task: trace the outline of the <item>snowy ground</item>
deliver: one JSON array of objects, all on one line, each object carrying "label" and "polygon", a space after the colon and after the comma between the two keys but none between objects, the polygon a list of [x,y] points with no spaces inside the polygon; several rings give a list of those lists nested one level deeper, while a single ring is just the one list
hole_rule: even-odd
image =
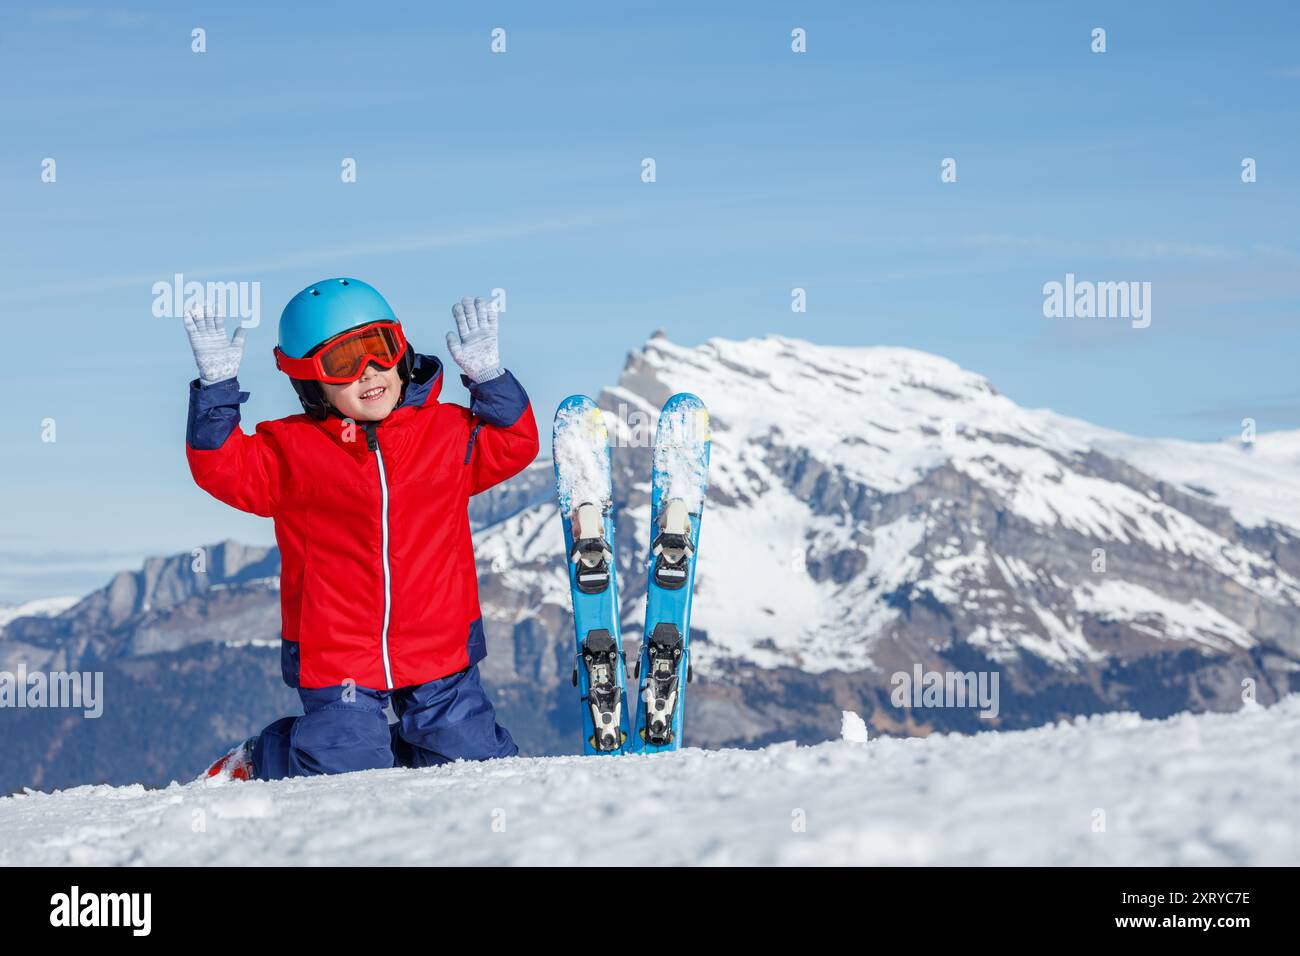
[{"label": "snowy ground", "polygon": [[0,864],[762,864],[1300,864],[1300,694],[1269,709],[1254,706],[1234,715],[1185,715],[1158,723],[1116,714],[1022,732],[793,746],[611,758],[525,758],[414,771],[374,771],[329,778],[147,789],[92,787],[0,799]]}]

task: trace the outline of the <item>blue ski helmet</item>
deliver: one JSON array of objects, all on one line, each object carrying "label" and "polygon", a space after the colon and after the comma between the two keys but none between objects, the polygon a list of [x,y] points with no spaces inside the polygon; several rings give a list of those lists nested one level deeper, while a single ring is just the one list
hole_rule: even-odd
[{"label": "blue ski helmet", "polygon": [[290,358],[303,358],[317,346],[345,331],[377,321],[399,322],[396,315],[381,294],[366,282],[353,278],[333,278],[314,283],[294,296],[283,310],[279,324],[278,340],[281,351]]},{"label": "blue ski helmet", "polygon": [[[278,341],[280,351],[292,358],[303,358],[325,342],[341,333],[377,321],[401,323],[382,295],[372,286],[362,280],[341,277],[322,280],[307,287],[294,296],[285,307],[279,320]],[[307,414],[322,420],[333,410],[326,400],[324,390],[319,382],[289,378]],[[402,399],[413,369],[413,350],[409,342],[397,367],[403,384]]]}]

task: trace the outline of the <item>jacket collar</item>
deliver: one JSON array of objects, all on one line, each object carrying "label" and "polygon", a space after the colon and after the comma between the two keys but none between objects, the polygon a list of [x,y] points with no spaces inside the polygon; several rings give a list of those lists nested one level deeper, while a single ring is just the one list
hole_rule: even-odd
[{"label": "jacket collar", "polygon": [[402,401],[397,408],[402,408],[413,405],[418,406],[437,403],[443,381],[443,367],[441,362],[436,356],[424,355],[416,353],[409,383]]}]

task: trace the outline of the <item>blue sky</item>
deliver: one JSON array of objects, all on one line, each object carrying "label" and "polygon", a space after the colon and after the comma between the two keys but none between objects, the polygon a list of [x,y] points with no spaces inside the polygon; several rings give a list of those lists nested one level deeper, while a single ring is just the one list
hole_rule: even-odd
[{"label": "blue sky", "polygon": [[[1281,3],[722,4],[320,4],[164,4],[70,7],[9,3],[0,35],[0,199],[4,326],[16,336],[1,428],[0,601],[87,590],[146,554],[180,551],[225,537],[270,544],[270,522],[235,513],[194,488],[182,457],[186,383],[195,373],[181,327],[151,314],[153,282],[171,277],[261,282],[264,324],[248,333],[246,424],[294,412],[293,394],[269,360],[279,308],[301,286],[333,274],[359,275],[385,291],[419,347],[441,353],[451,303],[463,294],[506,288],[503,357],[529,389],[543,423],[562,396],[615,381],[626,354],[660,326],[679,342],[780,333],[832,344],[909,346],[939,353],[983,374],[1012,398],[1139,434],[1209,439],[1236,432],[1247,414],[1264,430],[1300,427],[1295,361],[1300,340],[1300,5]],[[1065,276],[1153,283],[1153,325],[1043,318],[1041,285]],[[808,53],[789,52],[791,28],[807,29]],[[792,287],[808,289],[808,313],[790,312]],[[508,53],[490,54],[492,28],[507,30]],[[357,159],[358,182],[339,182],[342,158]],[[1240,161],[1256,158],[1259,182],[1241,183]],[[1107,29],[1107,53],[1090,52],[1090,30]],[[656,159],[658,182],[640,182],[641,158]],[[943,158],[957,159],[957,183],[939,182]],[[208,53],[190,52],[192,28],[206,29]],[[57,183],[40,182],[43,158],[57,160]],[[58,441],[40,442],[42,419],[56,420]]]}]

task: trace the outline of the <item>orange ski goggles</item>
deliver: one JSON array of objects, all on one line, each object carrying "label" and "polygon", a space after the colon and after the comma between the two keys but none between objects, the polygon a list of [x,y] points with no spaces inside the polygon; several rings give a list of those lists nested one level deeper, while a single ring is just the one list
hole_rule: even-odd
[{"label": "orange ski goggles", "polygon": [[305,357],[295,358],[285,355],[277,345],[274,351],[277,368],[293,378],[319,381],[334,384],[346,384],[358,380],[371,361],[385,369],[393,368],[404,356],[407,344],[401,325],[394,322],[378,322],[344,332],[322,344]]}]

